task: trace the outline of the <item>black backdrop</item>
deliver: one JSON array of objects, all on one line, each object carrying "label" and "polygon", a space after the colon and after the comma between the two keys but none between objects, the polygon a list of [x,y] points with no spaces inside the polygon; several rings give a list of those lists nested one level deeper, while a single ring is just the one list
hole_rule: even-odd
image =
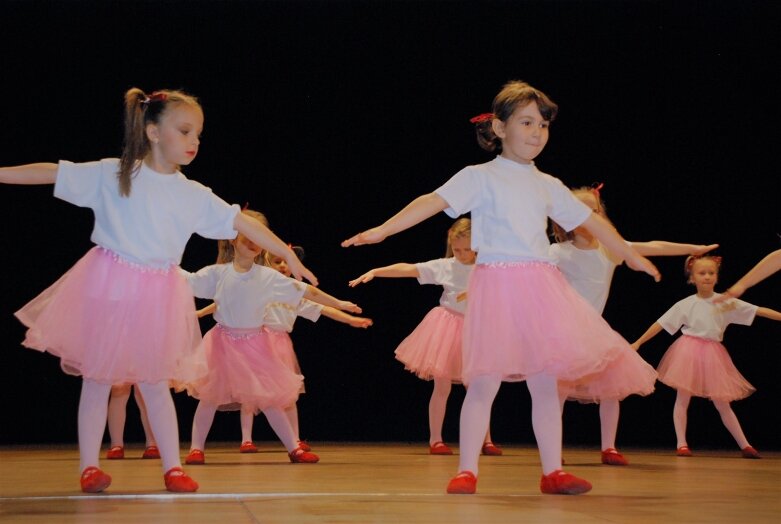
[{"label": "black backdrop", "polygon": [[[283,239],[306,246],[308,266],[318,275],[323,290],[359,303],[377,324],[368,330],[356,330],[324,318],[315,324],[299,319],[293,336],[308,388],[299,403],[302,437],[321,441],[426,441],[429,384],[412,376],[393,357],[393,350],[437,301],[441,289],[406,279],[382,279],[352,290],[346,282],[373,267],[400,261],[417,262],[442,256],[449,219],[444,214],[375,246],[342,249],[340,241],[387,218],[415,196],[433,190],[464,166],[491,158],[476,145],[469,117],[488,110],[494,94],[508,79],[523,79],[548,93],[561,107],[539,166],[572,187],[602,180],[609,214],[626,239],[721,243],[722,284],[730,284],[779,243],[778,181],[776,163],[779,112],[777,75],[781,12],[774,1],[668,1],[430,2],[163,2],[4,2],[0,26],[0,166],[59,159],[86,161],[120,154],[122,95],[127,88],[183,88],[201,98],[207,123],[198,159],[184,171],[230,202],[246,203],[266,213],[273,228]],[[50,187],[0,187],[3,260],[0,366],[0,444],[75,442],[79,379],[62,374],[56,358],[20,347],[24,331],[12,313],[54,281],[90,248],[91,212],[54,199]],[[734,406],[749,439],[758,449],[779,448],[778,376],[781,325],[759,318],[752,327],[731,326],[724,338],[737,366],[759,391]],[[694,292],[684,281],[681,258],[655,260],[665,277],[660,284],[623,266],[617,270],[605,317],[631,342],[676,301]],[[671,417],[674,392],[662,385],[648,398],[628,398],[623,404],[618,446],[675,446]],[[496,442],[532,443],[529,396],[523,384],[503,384],[493,409],[493,431]],[[700,398],[690,407],[690,444],[695,447],[734,445],[713,408]],[[565,443],[599,445],[597,407],[569,405],[565,417]],[[194,236],[181,265],[192,271],[214,261],[217,243]],[[748,291],[745,300],[779,310],[779,275]],[[240,440],[236,413],[217,416],[211,439]],[[455,443],[463,388],[454,387],[446,420],[445,439]],[[175,394],[182,440],[188,441],[195,400]],[[655,366],[673,338],[663,332],[644,347],[642,355]],[[132,401],[126,433],[129,442],[143,437]],[[257,420],[255,438],[274,439],[264,420]]]}]

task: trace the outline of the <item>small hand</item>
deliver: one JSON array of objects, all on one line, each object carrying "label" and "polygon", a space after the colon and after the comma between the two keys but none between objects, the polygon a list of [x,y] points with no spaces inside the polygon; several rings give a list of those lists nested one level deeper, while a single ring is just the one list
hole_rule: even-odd
[{"label": "small hand", "polygon": [[294,277],[298,280],[302,280],[302,278],[306,278],[313,286],[317,286],[318,282],[314,274],[303,265],[298,258],[294,256],[288,261],[288,267]]},{"label": "small hand", "polygon": [[373,321],[369,318],[357,317],[353,317],[349,323],[352,327],[359,328],[367,328],[373,325]]},{"label": "small hand", "polygon": [[353,313],[362,313],[362,309],[357,305],[351,302],[347,301],[339,301],[339,309],[345,311],[349,311]]},{"label": "small hand", "polygon": [[691,255],[700,256],[713,250],[719,247],[719,244],[712,244],[708,245],[699,245],[692,251]]},{"label": "small hand", "polygon": [[739,284],[735,284],[724,292],[718,297],[712,301],[716,304],[721,303],[730,299],[738,298],[745,292],[746,288]]},{"label": "small hand", "polygon": [[373,279],[375,275],[373,271],[370,271],[355,279],[348,283],[349,287],[354,287],[361,283],[367,283]]},{"label": "small hand", "polygon": [[636,271],[642,271],[648,274],[653,277],[656,282],[659,282],[661,279],[661,274],[651,261],[644,257],[641,256],[635,260],[636,259],[627,259],[626,262],[627,266]]},{"label": "small hand", "polygon": [[372,244],[381,242],[387,237],[381,231],[379,227],[375,227],[358,234],[342,242],[340,246],[345,247],[356,245]]}]

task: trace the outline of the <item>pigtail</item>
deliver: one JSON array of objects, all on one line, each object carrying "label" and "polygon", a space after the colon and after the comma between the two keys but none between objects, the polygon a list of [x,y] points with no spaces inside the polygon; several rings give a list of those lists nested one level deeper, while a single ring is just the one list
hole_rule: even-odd
[{"label": "pigtail", "polygon": [[470,119],[470,123],[475,124],[475,129],[477,141],[482,149],[489,151],[501,150],[501,140],[494,134],[492,123],[495,117],[494,113],[484,113]]},{"label": "pigtail", "polygon": [[125,117],[123,150],[120,160],[118,178],[120,194],[124,196],[129,196],[131,187],[132,176],[137,172],[140,166],[138,161],[144,158],[149,151],[150,147],[146,137],[144,113],[145,109],[143,102],[149,98],[140,88],[130,88],[125,95]]}]

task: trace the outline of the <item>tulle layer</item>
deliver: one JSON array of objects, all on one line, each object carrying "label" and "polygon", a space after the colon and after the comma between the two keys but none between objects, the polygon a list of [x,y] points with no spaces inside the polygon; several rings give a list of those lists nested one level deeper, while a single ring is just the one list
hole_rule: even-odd
[{"label": "tulle layer", "polygon": [[61,368],[67,373],[109,384],[170,381],[174,383],[193,381],[205,375],[207,371],[191,288],[176,268],[156,269],[126,262],[110,251],[95,246],[57,281],[16,313],[19,320],[29,328],[23,343],[26,347],[48,352],[61,358]]},{"label": "tulle layer", "polygon": [[426,380],[441,378],[457,382],[461,382],[462,338],[463,316],[439,306],[432,309],[410,335],[404,339],[395,351],[396,358],[405,365],[405,369],[414,373],[419,377]]},{"label": "tulle layer", "polygon": [[693,395],[718,400],[731,401],[748,397],[756,390],[740,373],[734,365],[725,347],[719,342],[682,334],[670,347],[663,356],[657,368],[660,381],[673,388],[685,390]]},{"label": "tulle layer", "polygon": [[623,398],[630,394],[647,394],[653,391],[656,377],[652,367],[642,360],[623,337],[614,331],[594,308],[573,289],[555,266],[541,262],[477,265],[472,273],[468,293],[469,300],[464,327],[463,378],[466,384],[473,377],[481,375],[496,375],[507,381],[517,381],[541,373],[552,375],[565,385],[575,398],[594,400],[601,398]]},{"label": "tulle layer", "polygon": [[243,409],[257,413],[269,408],[278,408],[283,409],[295,403],[303,382],[303,376],[290,370],[287,365],[280,361],[269,347],[267,338],[258,330],[253,334],[244,334],[237,336],[230,330],[217,325],[204,336],[204,346],[209,369],[207,377],[196,383],[187,385],[187,391],[192,396],[216,406],[221,410],[236,410]]},{"label": "tulle layer", "polygon": [[[265,326],[262,330],[262,336],[265,337],[269,346],[277,358],[285,364],[289,370],[296,374],[301,375],[301,371],[293,346],[292,340],[287,331],[270,329]],[[305,392],[305,388],[302,382],[300,390],[300,394]]]}]

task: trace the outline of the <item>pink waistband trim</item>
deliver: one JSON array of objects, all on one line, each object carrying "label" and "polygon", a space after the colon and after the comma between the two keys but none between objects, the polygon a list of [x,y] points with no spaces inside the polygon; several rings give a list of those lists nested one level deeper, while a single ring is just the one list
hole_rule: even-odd
[{"label": "pink waistband trim", "polygon": [[244,340],[256,337],[262,333],[261,328],[231,328],[218,323],[216,326],[216,328],[223,332],[227,336],[232,339],[237,340]]},{"label": "pink waistband trim", "polygon": [[491,269],[498,268],[513,268],[537,266],[545,267],[558,270],[558,266],[550,262],[538,260],[530,260],[528,261],[510,261],[494,262],[477,264],[475,268],[487,268]]},{"label": "pink waistband trim", "polygon": [[108,255],[116,262],[137,271],[144,272],[148,272],[162,274],[166,274],[177,268],[176,264],[171,263],[167,266],[162,268],[145,265],[130,261],[122,257],[122,256],[111,250],[100,246],[96,246],[101,255]]}]

